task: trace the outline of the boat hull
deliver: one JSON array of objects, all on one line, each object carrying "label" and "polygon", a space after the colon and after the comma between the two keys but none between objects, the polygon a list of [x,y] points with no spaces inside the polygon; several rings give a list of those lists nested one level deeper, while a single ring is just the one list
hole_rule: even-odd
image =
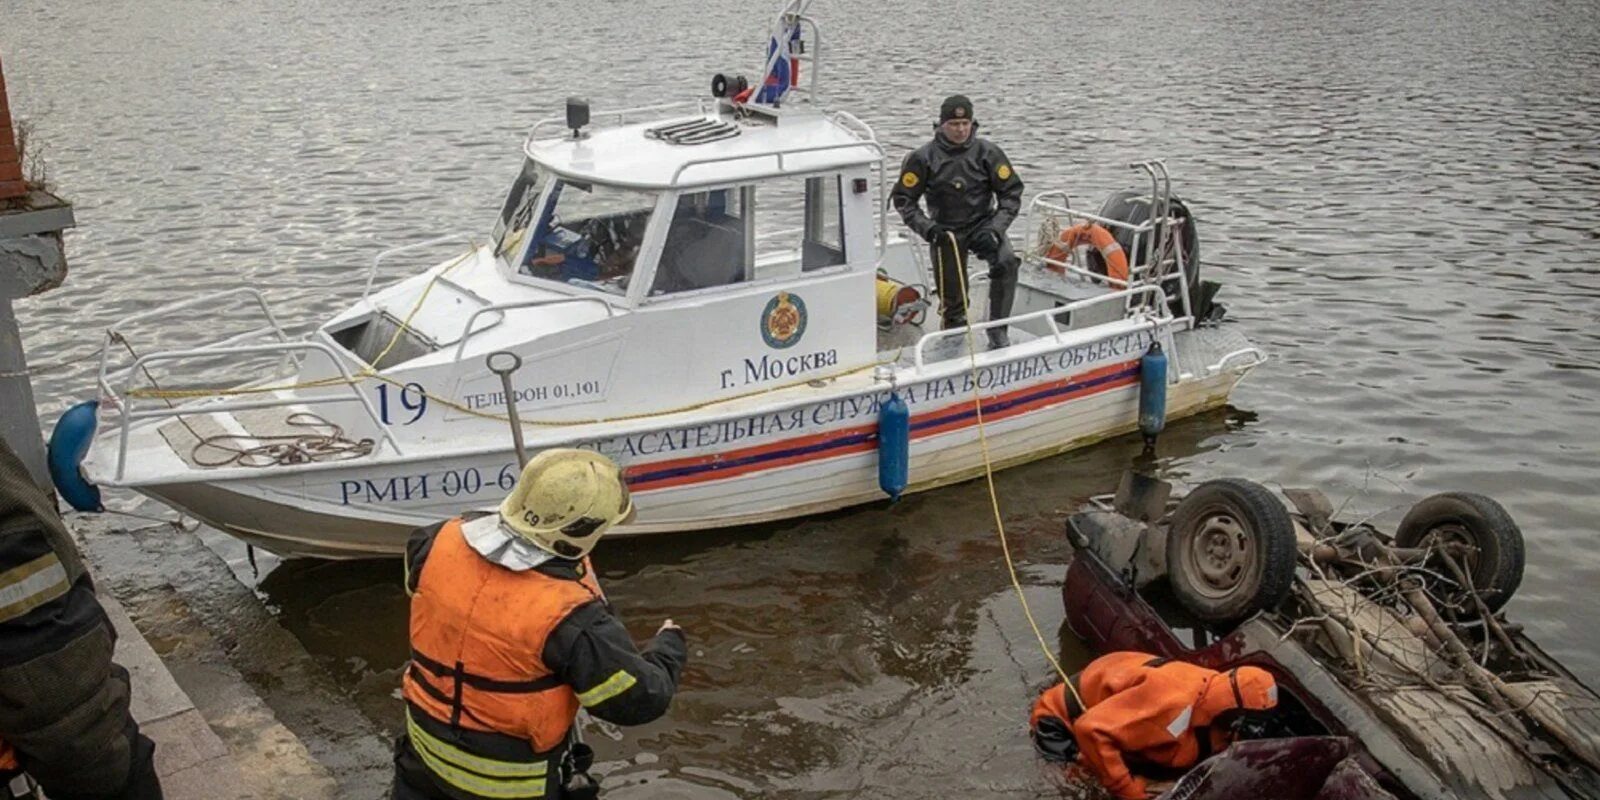
[{"label": "boat hull", "polygon": [[[577,445],[606,451],[625,466],[639,512],[638,520],[611,535],[652,535],[760,523],[825,512],[885,499],[877,485],[876,408],[884,393],[698,426],[691,424]],[[422,458],[335,470],[222,481],[165,483],[132,487],[244,541],[287,557],[358,558],[401,554],[410,530],[468,510],[493,508],[518,474],[513,451],[498,452],[462,457]],[[981,434],[970,391],[941,397],[937,383],[903,389],[913,402],[909,492],[924,491],[983,475],[985,444],[991,466],[1000,469],[1055,455],[1138,429],[1137,359],[1104,365],[1055,381],[1027,381],[984,395]],[[1189,416],[1223,405],[1245,370],[1224,370],[1202,378],[1188,377],[1168,386],[1168,420]]]}]

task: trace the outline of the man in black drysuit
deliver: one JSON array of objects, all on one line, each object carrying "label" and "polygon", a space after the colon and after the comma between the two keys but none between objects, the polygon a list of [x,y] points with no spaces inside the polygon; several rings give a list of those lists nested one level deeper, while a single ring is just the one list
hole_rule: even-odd
[{"label": "man in black drysuit", "polygon": [[[963,267],[969,252],[990,263],[989,320],[1011,316],[1020,262],[1005,234],[1021,209],[1023,185],[1001,148],[986,139],[977,138],[971,101],[963,95],[954,95],[942,101],[939,125],[932,141],[906,156],[899,178],[890,196],[892,207],[900,213],[906,225],[929,243],[941,305],[942,328],[947,329],[967,325],[967,285]],[[990,349],[1009,346],[1009,337],[1005,326],[987,329]],[[926,197],[927,213],[918,204]]]},{"label": "man in black drysuit", "polygon": [[34,483],[23,463],[4,441],[0,439],[0,799],[13,796],[12,786],[25,787],[24,771],[54,800],[161,800],[162,791],[153,766],[154,743],[141,734],[129,711],[130,692],[128,671],[112,662],[115,631],[95,596],[91,580],[55,508],[52,498]]}]

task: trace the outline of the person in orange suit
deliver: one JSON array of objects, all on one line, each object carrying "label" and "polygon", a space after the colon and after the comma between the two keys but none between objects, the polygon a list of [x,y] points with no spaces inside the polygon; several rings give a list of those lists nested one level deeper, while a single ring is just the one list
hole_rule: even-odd
[{"label": "person in orange suit", "polygon": [[1072,680],[1077,693],[1068,693],[1064,684],[1056,684],[1038,697],[1029,720],[1036,747],[1048,757],[1069,761],[1078,757],[1114,795],[1125,800],[1139,800],[1147,796],[1147,782],[1131,773],[1126,762],[1130,758],[1163,767],[1183,769],[1194,765],[1239,738],[1257,738],[1265,720],[1278,705],[1277,685],[1271,674],[1260,668],[1244,666],[1221,672],[1140,652],[1114,652],[1096,659]]}]

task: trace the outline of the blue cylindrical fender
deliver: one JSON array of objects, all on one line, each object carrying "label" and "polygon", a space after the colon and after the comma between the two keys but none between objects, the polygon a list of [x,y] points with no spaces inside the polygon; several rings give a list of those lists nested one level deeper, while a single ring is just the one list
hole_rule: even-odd
[{"label": "blue cylindrical fender", "polygon": [[94,439],[97,427],[98,401],[93,400],[77,404],[62,414],[48,442],[47,461],[52,481],[60,495],[77,511],[100,512],[104,511],[99,488],[83,477],[80,466]]},{"label": "blue cylindrical fender", "polygon": [[1158,341],[1153,343],[1140,360],[1139,428],[1147,443],[1152,442],[1164,428],[1166,412],[1167,372],[1168,360]]},{"label": "blue cylindrical fender", "polygon": [[893,500],[898,500],[908,484],[909,466],[909,453],[910,415],[908,406],[896,391],[891,391],[890,397],[881,406],[878,431],[879,475],[880,488]]}]

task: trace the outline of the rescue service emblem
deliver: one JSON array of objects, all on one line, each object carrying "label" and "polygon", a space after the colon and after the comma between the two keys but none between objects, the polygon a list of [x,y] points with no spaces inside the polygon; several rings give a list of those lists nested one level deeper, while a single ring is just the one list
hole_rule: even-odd
[{"label": "rescue service emblem", "polygon": [[804,333],[807,325],[807,314],[804,302],[798,295],[786,292],[780,292],[767,303],[762,313],[762,336],[767,345],[776,349],[784,349],[792,346],[798,342]]},{"label": "rescue service emblem", "polygon": [[902,175],[901,182],[905,188],[914,188],[918,183],[918,178],[914,172],[907,171]]},{"label": "rescue service emblem", "polygon": [[962,118],[966,116],[966,109],[958,106],[954,110],[954,116],[958,118]]},{"label": "rescue service emblem", "polygon": [[997,172],[999,179],[1003,181],[1009,179],[1013,173],[1009,165],[1003,163],[998,167]]}]

